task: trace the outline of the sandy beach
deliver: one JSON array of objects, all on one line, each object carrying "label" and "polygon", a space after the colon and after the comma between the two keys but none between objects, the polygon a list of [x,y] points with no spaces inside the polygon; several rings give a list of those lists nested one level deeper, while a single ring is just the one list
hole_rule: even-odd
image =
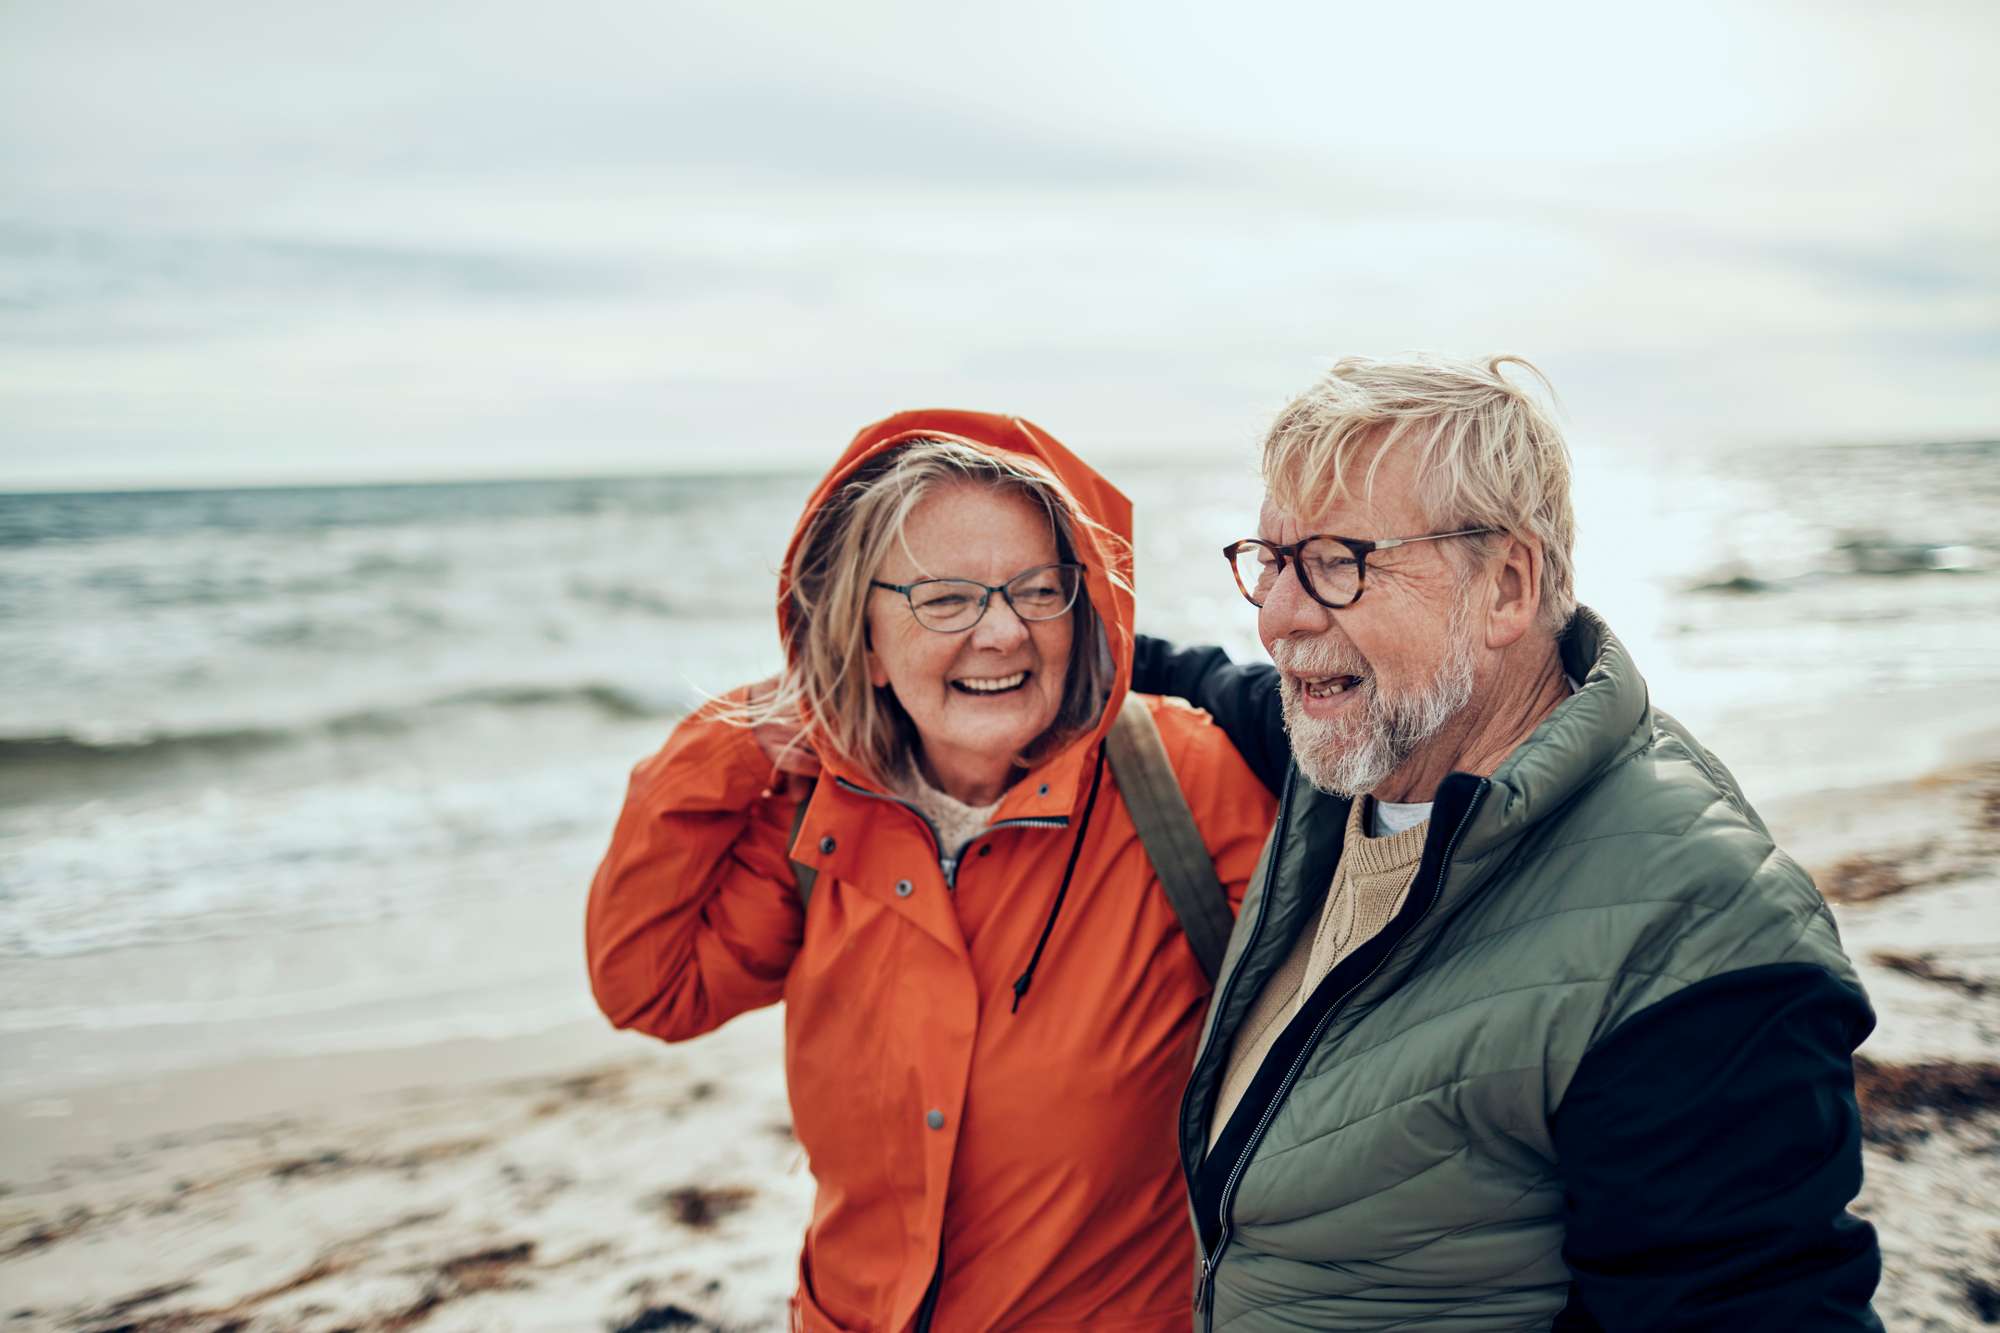
[{"label": "sandy beach", "polygon": [[[0,1110],[0,1328],[88,1333],[330,1333],[345,1331],[749,1329],[781,1328],[812,1181],[790,1130],[780,1065],[780,1015],[752,1013],[700,1041],[673,1048],[585,1023],[535,1037],[244,1064],[19,1101]],[[2000,1320],[2000,763],[1989,760],[1890,785],[1790,797],[1764,810],[1781,843],[1816,872],[1881,1015],[1858,1071],[1867,1127],[1866,1184],[1857,1209],[1880,1229],[1886,1268],[1876,1307],[1893,1330],[1971,1330]]]},{"label": "sandy beach", "polygon": [[790,1128],[779,1061],[780,1013],[752,1013],[700,1042],[675,1048],[590,1028],[508,1043],[474,1042],[307,1062],[232,1067],[16,1105],[5,1111],[5,1182],[0,1213],[0,1328],[58,1330],[574,1330],[781,1327],[812,1186]]}]

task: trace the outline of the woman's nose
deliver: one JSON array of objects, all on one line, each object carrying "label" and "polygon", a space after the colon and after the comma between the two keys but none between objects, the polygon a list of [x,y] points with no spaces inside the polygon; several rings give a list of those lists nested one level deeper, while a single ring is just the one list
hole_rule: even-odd
[{"label": "woman's nose", "polygon": [[1002,650],[1014,648],[1029,636],[1027,626],[1004,596],[994,592],[983,616],[971,632],[975,647]]}]

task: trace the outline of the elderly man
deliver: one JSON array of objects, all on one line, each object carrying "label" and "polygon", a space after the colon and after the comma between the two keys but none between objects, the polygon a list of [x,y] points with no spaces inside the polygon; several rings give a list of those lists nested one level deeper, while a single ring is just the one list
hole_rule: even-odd
[{"label": "elderly man", "polygon": [[1844,1211],[1861,1181],[1851,1055],[1874,1021],[1821,896],[1771,837],[1722,764],[1651,701],[1638,669],[1602,618],[1574,603],[1567,449],[1551,420],[1503,373],[1505,358],[1483,364],[1346,360],[1288,408],[1268,433],[1259,531],[1227,552],[1276,668],[1232,666],[1220,652],[1143,643],[1136,689],[1181,694],[1213,712],[1282,800],[1272,840],[1240,915],[1178,1124],[1202,1253],[1196,1326],[1219,1330],[1800,1330],[1880,1328],[1869,1304],[1880,1266],[1873,1229]]}]

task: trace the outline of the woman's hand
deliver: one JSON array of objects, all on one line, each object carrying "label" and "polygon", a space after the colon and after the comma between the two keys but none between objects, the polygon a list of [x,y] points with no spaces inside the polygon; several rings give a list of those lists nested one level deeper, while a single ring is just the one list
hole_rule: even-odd
[{"label": "woman's hand", "polygon": [[[779,771],[804,777],[818,778],[821,764],[801,728],[793,719],[773,719],[753,726],[753,735],[764,755]],[[773,675],[748,687],[746,702],[753,707],[769,698],[776,689],[779,677]]]}]

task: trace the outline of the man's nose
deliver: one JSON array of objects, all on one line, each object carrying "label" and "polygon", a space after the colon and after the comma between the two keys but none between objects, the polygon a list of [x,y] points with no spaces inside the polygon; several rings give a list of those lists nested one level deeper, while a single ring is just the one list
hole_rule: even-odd
[{"label": "man's nose", "polygon": [[1333,625],[1332,612],[1306,593],[1300,581],[1296,564],[1288,561],[1269,591],[1259,612],[1260,637],[1267,643],[1281,639],[1322,634]]},{"label": "man's nose", "polygon": [[1017,647],[1029,634],[1027,626],[1004,596],[997,592],[992,594],[984,614],[970,633],[976,648],[1004,651]]}]

